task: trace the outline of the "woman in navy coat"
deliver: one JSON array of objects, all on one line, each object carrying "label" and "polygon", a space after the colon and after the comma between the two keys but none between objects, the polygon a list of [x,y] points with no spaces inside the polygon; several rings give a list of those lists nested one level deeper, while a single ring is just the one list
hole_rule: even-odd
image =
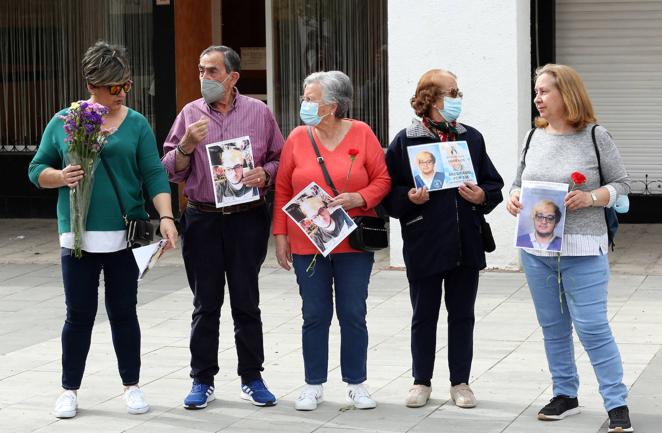
[{"label": "woman in navy coat", "polygon": [[[420,120],[415,118],[411,125],[397,134],[387,150],[386,161],[393,183],[392,190],[383,203],[389,215],[400,220],[403,242],[403,252],[409,283],[413,314],[411,329],[411,344],[414,384],[406,401],[408,407],[420,407],[426,404],[430,396],[436,348],[436,331],[440,308],[443,282],[445,290],[444,299],[448,313],[448,358],[450,374],[450,395],[456,405],[463,408],[474,407],[477,400],[468,384],[473,353],[474,306],[477,292],[479,271],[486,266],[481,230],[483,215],[488,213],[503,200],[502,193],[503,181],[487,154],[483,137],[475,128],[456,122],[461,110],[462,93],[458,89],[456,76],[448,71],[435,69],[425,73],[420,79],[411,104]],[[407,148],[411,146],[442,141],[467,141],[478,184],[468,182],[459,187],[428,192],[426,188],[416,188],[411,171]]]}]

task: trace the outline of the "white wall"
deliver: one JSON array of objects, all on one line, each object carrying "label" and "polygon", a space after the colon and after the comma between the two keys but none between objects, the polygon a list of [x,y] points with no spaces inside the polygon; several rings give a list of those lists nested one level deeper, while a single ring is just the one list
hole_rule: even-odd
[{"label": "white wall", "polygon": [[[530,33],[529,0],[466,0],[462,2],[452,2],[445,0],[419,0],[415,1],[389,0],[388,5],[389,116],[389,134],[391,138],[410,123],[414,115],[408,101],[414,93],[418,78],[426,71],[433,68],[449,69],[458,75],[459,86],[464,93],[463,112],[459,120],[476,128],[484,135],[489,155],[504,179],[505,185],[503,192],[505,199],[514,177],[520,141],[530,126]],[[512,247],[515,221],[506,211],[503,203],[488,216],[497,244],[497,250],[487,256],[489,268],[513,269],[518,267],[516,250]],[[401,250],[402,243],[398,221],[391,219],[391,266],[403,266]]]}]

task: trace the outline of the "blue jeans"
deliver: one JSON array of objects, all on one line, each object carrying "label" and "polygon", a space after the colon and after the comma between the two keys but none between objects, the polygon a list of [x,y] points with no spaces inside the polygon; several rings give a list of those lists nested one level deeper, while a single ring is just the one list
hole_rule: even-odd
[{"label": "blue jeans", "polygon": [[562,256],[560,262],[562,292],[561,303],[557,281],[558,257],[539,257],[521,250],[521,258],[535,307],[538,321],[542,328],[547,359],[553,382],[553,396],[564,395],[576,398],[579,385],[579,380],[575,362],[572,333],[574,324],[578,336],[590,359],[599,384],[599,390],[607,411],[626,404],[627,388],[622,382],[623,370],[620,354],[609,325],[607,314],[607,288],[609,277],[608,256]]},{"label": "blue jeans", "polygon": [[302,340],[306,384],[324,384],[327,380],[329,330],[333,314],[334,285],[335,288],[336,312],[341,330],[341,368],[342,380],[349,384],[358,384],[366,381],[366,373],[368,334],[366,322],[368,286],[374,259],[374,253],[364,252],[360,253],[345,253],[331,254],[325,258],[318,254],[313,272],[305,272],[314,255],[293,255],[293,263],[302,300],[302,313],[303,317]]}]

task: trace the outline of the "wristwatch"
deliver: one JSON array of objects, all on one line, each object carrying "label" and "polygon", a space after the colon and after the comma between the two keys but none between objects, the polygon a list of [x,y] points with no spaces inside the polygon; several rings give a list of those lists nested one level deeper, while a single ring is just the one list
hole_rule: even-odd
[{"label": "wristwatch", "polygon": [[598,200],[597,196],[596,196],[595,192],[591,191],[590,190],[590,195],[592,199],[592,203],[591,206],[595,206]]}]

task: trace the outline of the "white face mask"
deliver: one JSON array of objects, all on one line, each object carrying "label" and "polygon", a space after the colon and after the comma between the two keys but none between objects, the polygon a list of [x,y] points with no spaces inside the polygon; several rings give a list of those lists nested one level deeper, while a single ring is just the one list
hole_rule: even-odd
[{"label": "white face mask", "polygon": [[201,94],[207,104],[212,104],[221,100],[225,97],[225,88],[223,84],[230,76],[229,74],[221,83],[215,80],[203,79],[201,81]]}]

